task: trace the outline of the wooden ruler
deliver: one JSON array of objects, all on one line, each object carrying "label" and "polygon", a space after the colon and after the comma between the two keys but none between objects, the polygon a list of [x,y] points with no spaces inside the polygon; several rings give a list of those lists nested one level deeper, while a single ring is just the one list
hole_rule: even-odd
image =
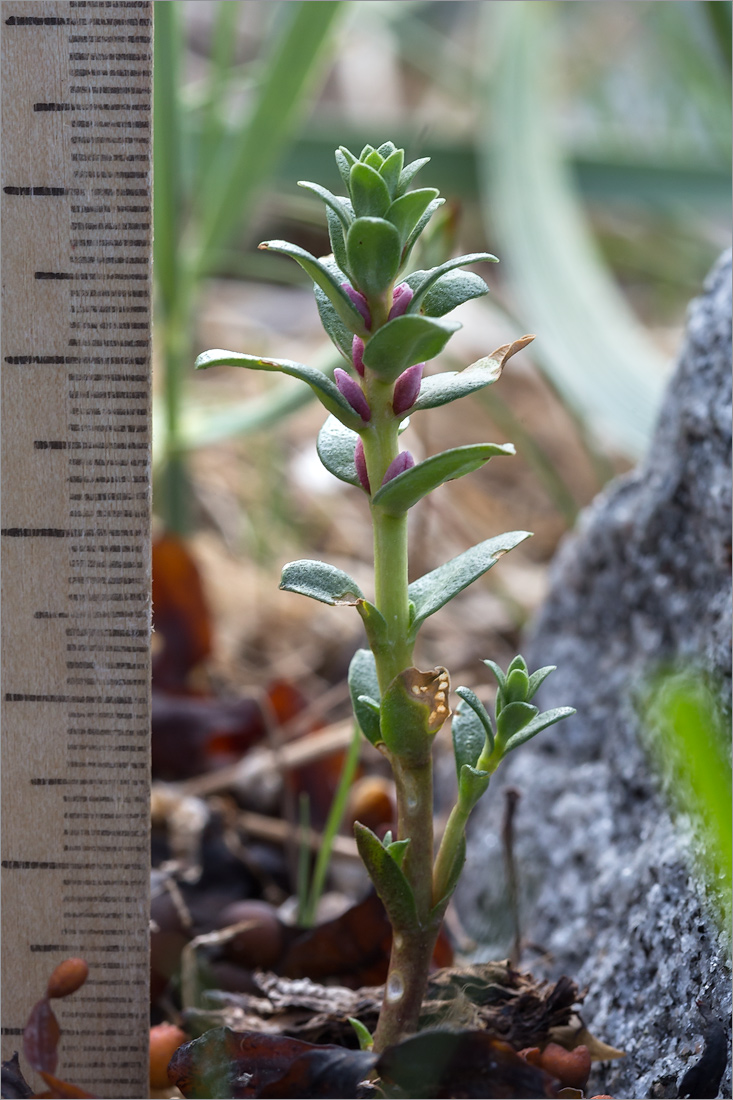
[{"label": "wooden ruler", "polygon": [[54,966],[67,956],[83,956],[91,967],[89,981],[75,996],[54,1003],[62,1029],[58,1074],[99,1097],[147,1097],[148,1023],[150,479],[150,391],[152,3],[142,2],[6,1],[1,4],[2,34],[2,1007],[3,1059],[21,1046],[25,1020]]}]

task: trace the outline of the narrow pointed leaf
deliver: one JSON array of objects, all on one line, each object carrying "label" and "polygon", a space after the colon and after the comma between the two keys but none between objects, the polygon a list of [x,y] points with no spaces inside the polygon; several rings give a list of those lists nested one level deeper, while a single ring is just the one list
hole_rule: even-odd
[{"label": "narrow pointed leaf", "polygon": [[420,235],[432,216],[445,202],[445,198],[437,197],[430,203],[412,231],[403,248],[401,263],[403,267],[407,263],[413,247]]},{"label": "narrow pointed leaf", "polygon": [[364,1024],[355,1017],[347,1017],[348,1021],[352,1026],[356,1034],[358,1041],[360,1050],[365,1051],[372,1051],[374,1041],[371,1034]]},{"label": "narrow pointed leaf", "polygon": [[364,364],[376,372],[383,381],[394,381],[409,366],[432,359],[443,349],[453,333],[462,326],[456,322],[428,318],[413,314],[407,314],[390,321],[378,330],[366,344],[364,355]]},{"label": "narrow pointed leaf", "polygon": [[525,727],[538,713],[538,708],[526,702],[510,702],[503,706],[500,713],[497,713],[497,735],[500,742],[506,744],[508,740]]},{"label": "narrow pointed leaf", "polygon": [[294,259],[324,292],[332,303],[337,313],[352,332],[362,336],[367,334],[363,318],[334,277],[326,264],[298,246],[285,241],[273,240],[258,245],[262,249],[279,252]]},{"label": "narrow pointed leaf", "polygon": [[430,203],[438,197],[438,189],[430,188],[425,188],[406,193],[392,202],[384,216],[398,229],[402,243],[406,241]]},{"label": "narrow pointed leaf", "polygon": [[[483,704],[469,688],[461,686],[455,690],[462,700],[461,711],[465,714],[472,712],[480,723],[485,741],[488,743],[488,752],[492,751],[494,743],[494,732],[490,717]],[[473,759],[467,757],[461,761],[474,767],[485,748],[482,742],[478,752]]]},{"label": "narrow pointed leaf", "polygon": [[416,272],[407,280],[415,293],[409,305],[409,312],[416,312],[420,309],[422,302],[430,288],[434,286],[443,275],[457,268],[480,262],[498,262],[497,258],[491,254],[485,253],[471,253],[450,260],[428,271],[422,272],[422,278],[418,281]]},{"label": "narrow pointed leaf", "polygon": [[423,378],[419,395],[411,411],[438,407],[476,392],[493,383],[501,376],[502,371],[501,364],[495,359],[485,358],[477,361],[459,372],[444,372]]},{"label": "narrow pointed leaf", "polygon": [[499,687],[500,692],[503,691],[506,681],[506,677],[500,666],[495,662],[486,658],[483,662],[487,667],[489,667],[496,677]]},{"label": "narrow pointed leaf", "polygon": [[351,660],[348,675],[349,692],[355,716],[363,734],[374,746],[382,741],[380,730],[379,714],[374,712],[368,703],[360,701],[364,698],[379,702],[381,698],[374,656],[369,649],[358,649]]},{"label": "narrow pointed leaf", "polygon": [[400,173],[396,193],[398,196],[404,193],[417,172],[430,161],[430,157],[424,157],[416,160],[407,164]]},{"label": "narrow pointed leaf", "polygon": [[411,628],[413,636],[425,619],[437,611],[458,594],[483,575],[506,553],[531,536],[531,532],[515,531],[496,536],[472,547],[410,584],[408,590],[409,599],[415,605]]},{"label": "narrow pointed leaf", "polygon": [[528,702],[532,698],[540,686],[549,675],[556,670],[557,666],[545,666],[531,674],[529,678],[529,683],[527,697]]},{"label": "narrow pointed leaf", "polygon": [[324,467],[337,478],[348,484],[361,488],[354,460],[355,447],[359,437],[357,433],[347,428],[335,416],[329,416],[320,431],[317,440],[317,452]]},{"label": "narrow pointed leaf", "polygon": [[342,395],[333,381],[316,368],[288,360],[267,359],[219,349],[214,349],[199,355],[195,362],[195,369],[201,370],[217,366],[231,366],[282,373],[300,379],[310,386],[326,409],[346,426],[352,428],[363,427],[363,421]]},{"label": "narrow pointed leaf", "polygon": [[331,211],[336,215],[347,232],[353,219],[353,214],[350,209],[350,203],[343,197],[334,195],[327,189],[316,183],[308,181],[298,181],[298,186],[311,191],[320,197]]},{"label": "narrow pointed leaf", "polygon": [[513,658],[507,668],[507,676],[516,669],[519,669],[528,674],[528,667],[524,657],[520,654],[519,654]]},{"label": "narrow pointed leaf", "polygon": [[389,840],[391,841],[384,843],[384,846],[401,869],[404,864],[404,860],[409,846],[411,842],[409,838],[398,841]]},{"label": "narrow pointed leaf", "polygon": [[420,310],[424,315],[435,317],[444,316],[459,306],[470,300],[483,296],[489,292],[489,288],[485,281],[478,275],[472,272],[464,271],[453,271],[445,274],[428,290],[423,299]]},{"label": "narrow pointed leaf", "polygon": [[[380,170],[380,174],[385,182],[392,197],[396,195],[400,174],[403,168],[404,160],[404,151],[400,149],[394,149],[390,154],[383,154],[386,158]],[[379,147],[381,151],[385,147]]]},{"label": "narrow pointed leaf", "polygon": [[283,568],[279,589],[298,593],[333,606],[340,605],[356,606],[358,602],[365,598],[356,582],[344,572],[329,564],[317,560],[303,559],[286,564]]},{"label": "narrow pointed leaf", "polygon": [[348,364],[352,365],[351,349],[353,340],[353,334],[342,321],[329,299],[317,284],[313,284],[316,302],[322,325],[336,347]]},{"label": "narrow pointed leaf", "polygon": [[391,514],[398,515],[406,511],[426,495],[445,482],[465,475],[478,469],[496,455],[511,455],[515,453],[513,445],[475,444],[452,449],[431,457],[398,475],[380,488],[372,499],[374,505],[379,505]]},{"label": "narrow pointed leaf", "polygon": [[479,800],[486,792],[490,783],[490,773],[478,769],[466,764],[461,769],[459,776],[459,800],[462,806],[467,812],[471,811]]},{"label": "narrow pointed leaf", "polygon": [[360,161],[351,168],[349,188],[356,218],[367,217],[382,218],[386,213],[390,205],[390,194],[387,186],[376,168]]},{"label": "narrow pointed leaf", "polygon": [[561,707],[539,714],[520,730],[509,738],[506,744],[505,753],[511,751],[535,736],[541,731],[571,715],[576,713],[575,709],[570,707]]},{"label": "narrow pointed leaf", "polygon": [[356,158],[345,146],[340,146],[335,153],[336,163],[344,185],[348,188],[349,184],[351,167],[356,163]]},{"label": "narrow pointed leaf", "polygon": [[[326,214],[330,242],[334,259],[339,268],[346,272],[348,264],[346,253],[345,236],[346,231],[341,221],[331,209],[327,207]],[[340,280],[340,282],[347,281],[345,277]],[[323,266],[328,266],[325,262]]]},{"label": "narrow pointed leaf", "polygon": [[386,654],[390,645],[386,621],[379,610],[367,600],[363,599],[357,603],[357,609],[362,619],[371,649],[376,654]]},{"label": "narrow pointed leaf", "polygon": [[461,770],[465,764],[475,768],[485,746],[487,735],[486,729],[480,716],[464,699],[465,688],[459,688],[457,692],[462,700],[453,716],[451,728],[457,776],[460,781]]},{"label": "narrow pointed leaf", "polygon": [[[352,224],[346,237],[346,249],[348,266],[359,289],[368,296],[381,294],[394,279],[400,266],[400,252],[401,244],[399,234],[396,228],[388,222],[376,217],[359,217]],[[363,328],[358,334],[363,336]]]},{"label": "narrow pointed leaf", "polygon": [[358,822],[354,823],[354,832],[360,856],[384,905],[393,929],[402,933],[413,934],[418,930],[419,926],[413,891],[402,869],[373,832]]}]

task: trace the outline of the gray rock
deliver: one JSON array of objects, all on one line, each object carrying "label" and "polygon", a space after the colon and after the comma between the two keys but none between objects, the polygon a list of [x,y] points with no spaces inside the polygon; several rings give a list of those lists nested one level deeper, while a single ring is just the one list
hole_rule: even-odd
[{"label": "gray rock", "polygon": [[[526,653],[531,669],[553,663],[559,667],[540,690],[541,708],[573,704],[579,713],[518,750],[505,763],[472,822],[468,863],[456,900],[467,931],[483,944],[482,957],[507,953],[511,936],[499,839],[505,788],[511,784],[523,793],[515,818],[524,941],[538,948],[525,951],[522,962],[536,973],[568,973],[589,989],[582,1017],[598,1037],[628,1053],[594,1075],[595,1089],[626,1098],[675,1097],[684,1071],[698,1062],[713,1019],[730,1020],[729,929],[699,876],[700,838],[687,817],[673,815],[643,745],[635,696],[646,677],[663,661],[692,661],[724,699],[729,699],[731,663],[731,378],[731,261],[725,255],[711,273],[702,296],[691,304],[685,341],[648,456],[642,467],[610,485],[584,514],[578,530],[562,547],[552,571],[550,594],[536,624]],[[716,1095],[730,1097],[730,1068],[726,1070]],[[714,1091],[694,1091],[693,1095],[714,1097]]]}]

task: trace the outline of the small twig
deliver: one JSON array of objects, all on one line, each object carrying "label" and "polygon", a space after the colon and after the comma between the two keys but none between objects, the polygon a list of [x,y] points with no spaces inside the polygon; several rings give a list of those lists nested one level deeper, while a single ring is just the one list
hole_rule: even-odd
[{"label": "small twig", "polygon": [[514,817],[521,793],[517,788],[509,787],[504,792],[505,801],[504,816],[502,826],[502,839],[509,904],[514,931],[514,936],[510,956],[511,966],[517,967],[521,957],[521,933],[519,907],[517,870],[514,855]]},{"label": "small twig", "polygon": [[[289,823],[281,819],[246,811],[242,811],[239,816],[239,824],[250,835],[261,839],[283,844],[293,839],[293,831]],[[335,836],[332,847],[333,853],[350,859],[359,860],[355,841],[351,837]],[[310,828],[303,836],[304,841],[308,847],[315,851],[319,850],[323,843],[323,835]],[[296,840],[298,831],[296,827]]]}]

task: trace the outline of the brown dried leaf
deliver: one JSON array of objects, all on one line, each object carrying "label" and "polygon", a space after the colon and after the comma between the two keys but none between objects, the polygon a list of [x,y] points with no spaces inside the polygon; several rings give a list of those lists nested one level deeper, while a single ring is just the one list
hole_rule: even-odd
[{"label": "brown dried leaf", "polygon": [[535,339],[535,335],[526,335],[510,343],[504,344],[491,353],[489,359],[499,360],[502,370],[510,358],[525,348]]},{"label": "brown dried leaf", "polygon": [[156,686],[177,690],[184,689],[189,672],[210,655],[212,640],[212,623],[198,568],[184,542],[173,534],[167,534],[155,541],[152,551],[152,593],[156,639],[164,644],[153,657],[153,680]]},{"label": "brown dried leaf", "polygon": [[45,1081],[49,1086],[49,1090],[37,1095],[48,1100],[94,1100],[93,1095],[69,1083],[59,1079],[48,1072],[41,1071],[41,1075]]},{"label": "brown dried leaf", "polygon": [[58,1044],[60,1037],[60,1027],[48,1000],[45,996],[35,1004],[30,1014],[23,1033],[23,1048],[26,1059],[32,1068],[39,1072],[54,1073],[58,1062]]}]

